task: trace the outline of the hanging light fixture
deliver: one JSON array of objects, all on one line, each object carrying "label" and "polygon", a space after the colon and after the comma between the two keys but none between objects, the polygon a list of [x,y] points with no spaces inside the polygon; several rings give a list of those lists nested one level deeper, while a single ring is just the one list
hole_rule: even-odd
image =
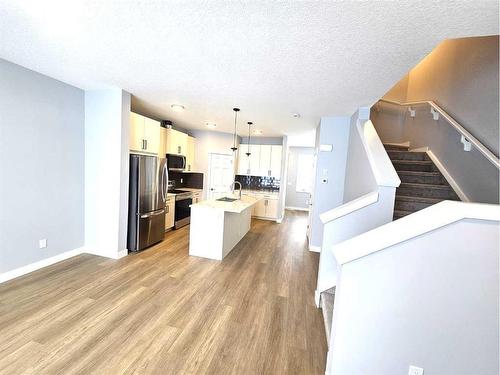
[{"label": "hanging light fixture", "polygon": [[248,142],[246,155],[249,156],[251,155],[250,150],[250,140],[251,136],[250,133],[251,135],[250,129],[252,124],[254,123],[251,122],[246,123],[248,124]]},{"label": "hanging light fixture", "polygon": [[233,146],[231,149],[233,152],[237,151],[238,148],[236,146],[236,141],[237,133],[236,135],[237,121],[237,115],[240,110],[239,108],[233,108],[234,113],[235,111],[234,129],[233,142]]}]

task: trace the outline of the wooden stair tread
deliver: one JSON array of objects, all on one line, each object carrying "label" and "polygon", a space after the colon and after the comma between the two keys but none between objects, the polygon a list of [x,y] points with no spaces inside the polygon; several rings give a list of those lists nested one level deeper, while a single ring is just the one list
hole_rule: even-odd
[{"label": "wooden stair tread", "polygon": [[448,185],[431,184],[415,183],[400,183],[400,188],[412,188],[431,189],[448,190],[452,190],[452,188]]},{"label": "wooden stair tread", "polygon": [[330,337],[333,315],[333,310],[335,295],[335,287],[321,293],[321,307],[324,321],[326,337],[327,339],[328,346],[330,342]]}]

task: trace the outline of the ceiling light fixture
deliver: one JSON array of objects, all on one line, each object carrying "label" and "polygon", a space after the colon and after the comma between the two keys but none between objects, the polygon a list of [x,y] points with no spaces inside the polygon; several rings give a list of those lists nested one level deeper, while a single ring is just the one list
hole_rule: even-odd
[{"label": "ceiling light fixture", "polygon": [[294,113],[293,116],[293,117],[297,119],[301,117],[302,116],[298,113]]},{"label": "ceiling light fixture", "polygon": [[250,150],[250,145],[251,133],[250,129],[252,124],[254,124],[251,122],[246,123],[248,124],[248,140],[247,151],[246,155],[249,157],[251,155]]},{"label": "ceiling light fixture", "polygon": [[207,121],[206,126],[210,128],[215,128],[217,126],[216,123],[208,122]]},{"label": "ceiling light fixture", "polygon": [[180,112],[184,111],[185,107],[183,105],[177,104],[172,104],[171,106],[172,110],[176,112]]},{"label": "ceiling light fixture", "polygon": [[234,127],[233,142],[233,146],[231,149],[233,152],[237,151],[238,148],[236,146],[236,140],[237,134],[236,136],[237,120],[237,115],[240,110],[239,108],[233,108],[233,110],[235,113]]}]

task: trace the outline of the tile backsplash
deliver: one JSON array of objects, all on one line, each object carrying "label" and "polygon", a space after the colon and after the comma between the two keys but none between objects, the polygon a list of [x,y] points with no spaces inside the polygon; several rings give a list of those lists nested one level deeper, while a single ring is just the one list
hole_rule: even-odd
[{"label": "tile backsplash", "polygon": [[273,177],[261,176],[254,176],[236,175],[235,180],[240,182],[242,185],[242,189],[262,190],[266,190],[279,191],[280,187],[280,180]]}]

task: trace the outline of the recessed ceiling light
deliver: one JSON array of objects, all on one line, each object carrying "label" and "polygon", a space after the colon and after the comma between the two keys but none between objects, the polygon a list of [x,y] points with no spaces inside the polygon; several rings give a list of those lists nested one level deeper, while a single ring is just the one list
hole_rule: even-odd
[{"label": "recessed ceiling light", "polygon": [[294,113],[293,115],[294,119],[295,117],[296,119],[301,117],[302,116],[298,113]]},{"label": "recessed ceiling light", "polygon": [[176,112],[180,112],[184,111],[185,107],[182,105],[176,104],[172,104],[171,106],[172,110]]},{"label": "recessed ceiling light", "polygon": [[254,130],[253,134],[254,133],[256,135],[262,135],[263,133],[263,131],[261,130]]},{"label": "recessed ceiling light", "polygon": [[207,127],[211,128],[215,128],[216,126],[216,124],[211,122],[207,122],[206,125]]}]

